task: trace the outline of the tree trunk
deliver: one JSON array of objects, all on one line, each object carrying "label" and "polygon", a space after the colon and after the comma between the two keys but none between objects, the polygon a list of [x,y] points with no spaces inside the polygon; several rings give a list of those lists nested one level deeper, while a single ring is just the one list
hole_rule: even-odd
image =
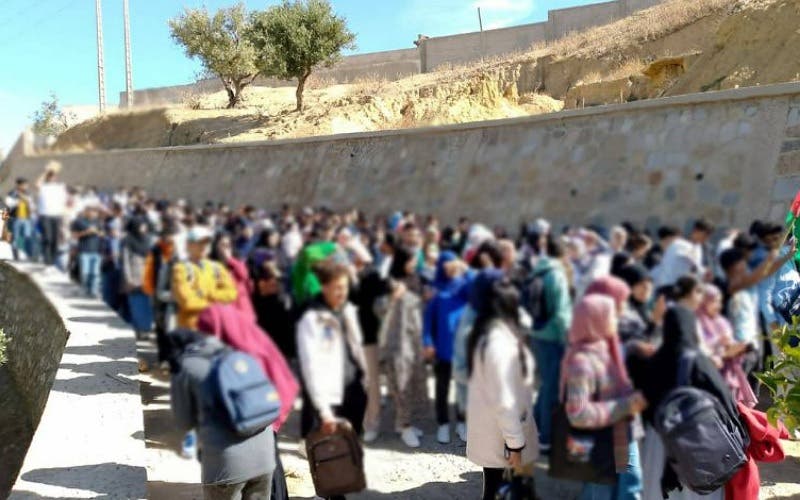
[{"label": "tree trunk", "polygon": [[296,91],[296,99],[297,105],[295,111],[302,113],[304,104],[303,99],[303,94],[306,82],[312,71],[308,71],[304,74],[298,78],[298,85]]}]

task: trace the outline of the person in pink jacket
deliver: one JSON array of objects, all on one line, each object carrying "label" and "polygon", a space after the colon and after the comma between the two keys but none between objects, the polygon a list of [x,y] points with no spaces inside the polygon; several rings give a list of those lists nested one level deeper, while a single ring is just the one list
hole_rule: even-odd
[{"label": "person in pink jacket", "polygon": [[257,319],[256,314],[251,299],[254,288],[253,282],[249,275],[249,271],[246,264],[233,256],[231,239],[229,235],[225,233],[220,233],[216,237],[213,243],[211,251],[211,259],[221,263],[226,266],[232,277],[237,290],[237,298],[233,305],[246,319],[255,323]]}]

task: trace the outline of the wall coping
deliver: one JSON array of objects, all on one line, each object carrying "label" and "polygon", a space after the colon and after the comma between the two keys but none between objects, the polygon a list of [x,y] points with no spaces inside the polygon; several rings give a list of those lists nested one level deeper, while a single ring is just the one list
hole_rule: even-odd
[{"label": "wall coping", "polygon": [[777,84],[675,96],[579,109],[569,110],[532,116],[466,123],[433,127],[426,127],[329,135],[267,141],[258,141],[243,143],[192,145],[155,148],[137,148],[104,150],[84,152],[53,152],[28,155],[23,157],[31,158],[71,157],[84,155],[125,154],[132,152],[153,152],[157,153],[182,152],[198,150],[257,149],[269,146],[278,146],[348,140],[364,140],[391,137],[400,137],[420,134],[437,135],[453,132],[462,132],[474,130],[495,128],[503,126],[551,122],[556,123],[573,119],[594,116],[612,115],[625,112],[702,104],[709,104],[763,98],[769,98],[800,94],[800,81]]},{"label": "wall coping", "polygon": [[552,14],[558,14],[564,12],[568,12],[578,10],[585,9],[598,6],[605,6],[613,4],[617,6],[621,5],[621,0],[610,0],[606,1],[588,4],[562,8],[556,9],[552,9],[548,11],[548,18],[550,19]]}]

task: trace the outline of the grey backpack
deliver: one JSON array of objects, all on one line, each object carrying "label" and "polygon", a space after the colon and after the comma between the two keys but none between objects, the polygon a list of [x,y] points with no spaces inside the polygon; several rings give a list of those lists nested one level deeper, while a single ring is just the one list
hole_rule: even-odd
[{"label": "grey backpack", "polygon": [[682,485],[701,495],[709,494],[724,486],[747,462],[745,451],[748,440],[742,433],[740,426],[732,420],[719,400],[708,392],[688,385],[692,366],[697,353],[691,351],[682,355],[678,372],[678,385],[665,398],[657,408],[654,420],[654,427],[662,439],[668,460]]}]

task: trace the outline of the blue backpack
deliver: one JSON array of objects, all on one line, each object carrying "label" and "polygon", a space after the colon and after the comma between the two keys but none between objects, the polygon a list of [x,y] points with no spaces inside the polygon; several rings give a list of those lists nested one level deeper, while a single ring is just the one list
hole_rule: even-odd
[{"label": "blue backpack", "polygon": [[212,367],[205,383],[216,402],[216,409],[227,421],[232,432],[242,437],[250,437],[261,432],[277,420],[280,413],[281,402],[277,391],[256,360],[245,352],[226,349],[212,358]]}]

